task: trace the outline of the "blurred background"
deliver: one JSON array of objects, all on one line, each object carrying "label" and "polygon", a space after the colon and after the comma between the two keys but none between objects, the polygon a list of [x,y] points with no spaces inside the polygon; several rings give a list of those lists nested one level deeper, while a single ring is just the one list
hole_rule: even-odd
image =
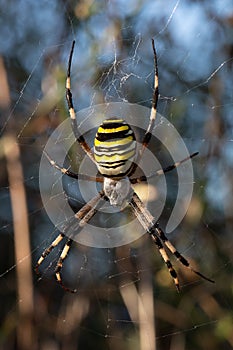
[{"label": "blurred background", "polygon": [[[231,0],[195,1],[189,0],[167,1],[157,0],[101,1],[22,0],[0,2],[0,167],[0,266],[1,320],[0,349],[44,349],[49,350],[66,349],[183,350],[233,349],[233,272],[232,239],[233,217],[232,177],[233,157],[232,113],[233,101],[232,77],[233,61],[233,5]],[[41,276],[36,275],[33,269],[42,252],[52,241],[58,233],[46,214],[41,201],[39,187],[39,166],[44,147],[52,132],[68,115],[65,99],[65,88],[66,67],[72,40],[77,40],[72,68],[72,86],[74,103],[77,111],[98,103],[125,101],[150,107],[153,88],[153,56],[151,46],[152,36],[155,40],[158,57],[160,93],[158,111],[174,124],[191,152],[201,152],[193,160],[195,181],[192,201],[185,219],[168,237],[191,262],[194,267],[215,280],[215,285],[201,280],[173,260],[180,279],[181,293],[177,293],[169,274],[158,252],[146,235],[130,245],[112,249],[97,249],[74,244],[62,272],[65,285],[78,287],[78,294],[66,293],[54,280],[54,269],[63,245],[58,246],[40,268]],[[165,227],[175,199],[168,196],[167,204],[160,219],[161,226]],[[167,184],[172,187],[175,175],[168,175]]]}]

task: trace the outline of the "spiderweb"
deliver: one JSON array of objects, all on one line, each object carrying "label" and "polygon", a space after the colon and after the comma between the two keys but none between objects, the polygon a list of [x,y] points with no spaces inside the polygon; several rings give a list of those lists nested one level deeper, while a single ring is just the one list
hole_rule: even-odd
[{"label": "spiderweb", "polygon": [[[2,17],[1,30],[2,55],[0,63],[1,85],[0,99],[1,117],[0,122],[1,144],[1,205],[0,209],[1,265],[0,278],[2,298],[2,348],[13,349],[16,341],[18,348],[43,349],[113,349],[117,348],[128,349],[229,349],[233,348],[232,329],[233,310],[232,299],[232,144],[232,64],[233,60],[232,39],[233,6],[230,1],[195,2],[186,0],[170,1],[165,5],[163,1],[129,1],[126,6],[124,1],[80,1],[74,4],[56,1],[50,3],[43,1],[38,5],[25,0],[19,3],[0,5]],[[123,247],[100,249],[75,243],[61,270],[65,285],[79,289],[77,294],[65,293],[53,279],[55,265],[61,253],[62,245],[58,245],[40,267],[40,278],[31,271],[42,252],[59,233],[50,221],[41,201],[39,186],[39,168],[42,153],[47,141],[54,131],[68,116],[64,96],[65,70],[72,40],[77,39],[72,69],[72,87],[74,103],[77,111],[101,103],[124,102],[135,103],[150,108],[153,83],[153,57],[150,40],[153,36],[158,54],[160,96],[158,109],[178,130],[190,152],[200,151],[199,156],[193,159],[194,179],[193,197],[185,219],[168,237],[192,265],[216,281],[215,286],[198,279],[172,259],[180,279],[182,292],[177,294],[169,274],[151,240],[145,235]],[[161,226],[165,227],[174,206],[177,193],[177,175],[175,171],[166,176],[167,192],[166,204],[159,219]],[[63,177],[64,191],[74,211],[84,202],[76,182]],[[74,144],[67,155],[67,164],[76,172],[84,155]],[[172,158],[156,143],[151,146],[162,166],[172,164]],[[156,188],[150,188],[149,204],[152,199],[158,204]],[[130,219],[130,212],[124,215],[116,214],[116,222]],[[142,197],[146,190],[146,185],[139,190]],[[94,130],[86,137],[92,142]],[[109,217],[103,219],[111,224]]]}]

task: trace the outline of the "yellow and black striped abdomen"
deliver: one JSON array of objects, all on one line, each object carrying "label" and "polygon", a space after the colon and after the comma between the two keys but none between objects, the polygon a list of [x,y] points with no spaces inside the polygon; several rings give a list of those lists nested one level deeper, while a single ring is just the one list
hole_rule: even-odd
[{"label": "yellow and black striped abdomen", "polygon": [[102,123],[98,129],[94,142],[94,156],[100,173],[105,176],[108,177],[120,178],[125,176],[129,171],[135,158],[136,152],[136,142],[134,133],[130,126],[122,119],[114,118],[110,118],[112,119],[107,119]]}]

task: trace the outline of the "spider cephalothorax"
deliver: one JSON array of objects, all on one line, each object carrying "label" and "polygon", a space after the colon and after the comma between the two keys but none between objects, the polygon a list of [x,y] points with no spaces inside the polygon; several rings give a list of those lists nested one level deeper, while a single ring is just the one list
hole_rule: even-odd
[{"label": "spider cephalothorax", "polygon": [[131,201],[134,192],[131,185],[130,180],[128,177],[124,177],[124,178],[117,180],[109,178],[104,178],[103,187],[104,192],[107,198],[108,198],[111,206],[123,208]]}]

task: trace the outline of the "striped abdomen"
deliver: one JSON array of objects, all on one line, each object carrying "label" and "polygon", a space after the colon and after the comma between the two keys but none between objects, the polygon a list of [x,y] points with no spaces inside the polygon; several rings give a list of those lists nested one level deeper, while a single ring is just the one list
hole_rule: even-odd
[{"label": "striped abdomen", "polygon": [[118,178],[124,177],[129,171],[135,158],[136,152],[136,145],[135,136],[133,131],[129,125],[122,119],[114,118],[110,118],[112,119],[107,119],[102,123],[98,129],[94,142],[94,155],[97,165],[99,172],[106,177]]}]

